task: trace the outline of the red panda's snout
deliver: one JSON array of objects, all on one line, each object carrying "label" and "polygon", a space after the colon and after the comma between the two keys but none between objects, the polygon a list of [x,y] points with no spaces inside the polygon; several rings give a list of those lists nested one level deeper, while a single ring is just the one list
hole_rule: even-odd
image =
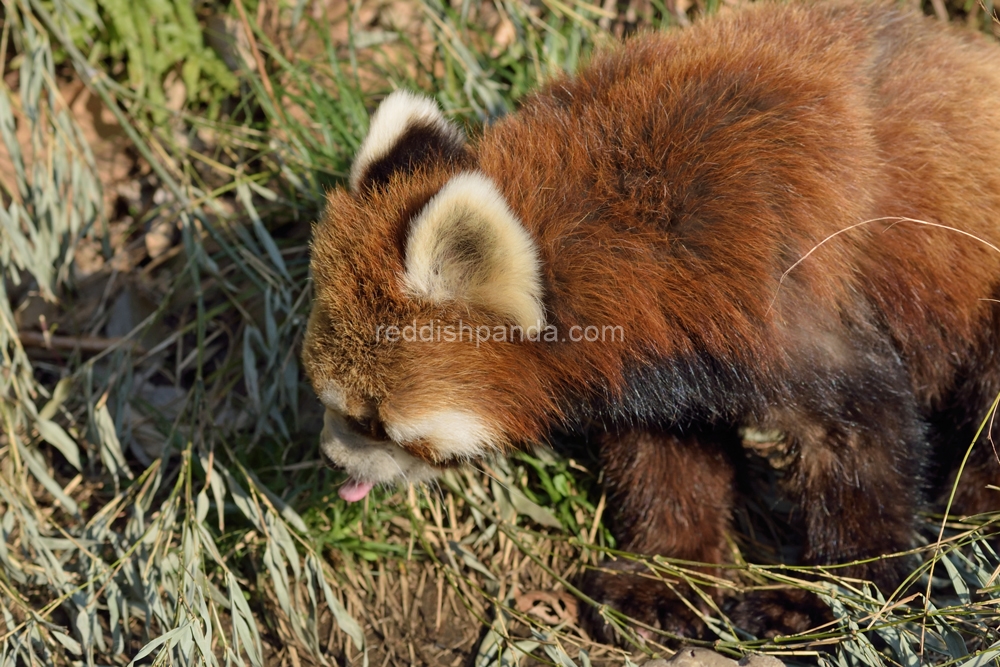
[{"label": "red panda's snout", "polygon": [[389,483],[399,480],[411,483],[426,481],[434,478],[439,471],[435,466],[415,456],[400,444],[388,438],[377,438],[361,432],[351,422],[351,418],[334,410],[326,409],[320,446],[323,457],[349,474],[349,480],[340,490],[340,496],[350,502],[361,500],[374,485]]},{"label": "red panda's snout", "polygon": [[326,408],[320,446],[323,458],[349,474],[349,480],[340,490],[341,497],[351,502],[364,498],[370,489],[379,484],[401,483],[410,484],[428,481],[450,466],[497,452],[503,439],[497,426],[474,408],[448,399],[435,406],[427,406],[425,401],[388,398],[381,406],[347,399],[345,393],[336,383],[330,382],[320,395]]}]

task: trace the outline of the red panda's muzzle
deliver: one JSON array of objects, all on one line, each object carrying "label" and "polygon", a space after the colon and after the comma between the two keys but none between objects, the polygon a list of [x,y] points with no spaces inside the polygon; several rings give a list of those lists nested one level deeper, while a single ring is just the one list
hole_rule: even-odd
[{"label": "red panda's muzzle", "polygon": [[386,437],[372,437],[372,433],[358,427],[357,421],[328,408],[324,417],[324,427],[321,436],[321,458],[348,473],[349,479],[339,491],[340,497],[349,502],[362,500],[376,484],[387,484],[396,482],[417,483],[432,479],[438,475],[438,468],[407,451],[404,447]]}]

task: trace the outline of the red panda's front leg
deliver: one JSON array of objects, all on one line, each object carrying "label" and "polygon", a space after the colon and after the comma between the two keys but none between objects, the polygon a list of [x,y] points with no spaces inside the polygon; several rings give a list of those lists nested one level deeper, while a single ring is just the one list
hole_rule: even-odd
[{"label": "red panda's front leg", "polygon": [[787,429],[792,445],[798,452],[790,480],[792,494],[796,499],[805,524],[807,540],[803,561],[818,565],[866,561],[838,570],[838,574],[871,580],[888,597],[914,564],[904,558],[878,558],[910,549],[914,545],[916,512],[922,501],[926,439],[925,430],[913,407],[907,404],[905,392],[891,401],[871,399],[850,405],[850,415],[842,414],[835,420],[799,416],[795,427]]},{"label": "red panda's front leg", "polygon": [[[600,450],[611,525],[621,550],[646,555],[657,555],[709,564],[720,564],[724,561],[726,531],[729,525],[734,493],[734,471],[730,460],[721,447],[700,441],[694,437],[651,431],[626,431],[601,435]],[[694,613],[641,565],[631,561],[606,559],[597,570],[589,572],[583,584],[586,593],[602,604],[606,604],[639,621],[682,636],[697,636],[705,632]],[[613,632],[595,611],[591,609],[591,630],[605,640],[611,640]],[[683,582],[676,582],[677,590],[684,590]]]},{"label": "red panda's front leg", "polygon": [[[881,384],[873,378],[866,382],[864,398],[834,395],[826,401],[805,401],[797,407],[777,410],[761,431],[784,433],[783,449],[790,460],[784,488],[795,502],[806,533],[801,561],[811,565],[838,565],[835,575],[871,580],[888,599],[914,564],[910,558],[884,556],[904,551],[914,544],[916,514],[923,488],[926,434],[911,397],[904,387]],[[760,638],[802,632],[833,619],[824,602],[800,589],[790,588],[756,592],[730,604],[727,612],[736,625]]]}]

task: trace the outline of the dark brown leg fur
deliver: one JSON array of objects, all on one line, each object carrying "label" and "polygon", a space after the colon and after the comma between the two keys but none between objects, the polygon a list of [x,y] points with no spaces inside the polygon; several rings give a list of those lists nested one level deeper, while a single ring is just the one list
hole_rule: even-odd
[{"label": "dark brown leg fur", "polygon": [[757,591],[740,599],[730,601],[726,612],[735,625],[759,638],[771,638],[801,633],[824,625],[834,620],[831,610],[819,597],[807,591],[793,588]]},{"label": "dark brown leg fur", "polygon": [[[951,512],[958,515],[974,515],[1000,511],[1000,491],[989,487],[1000,487],[1000,461],[998,455],[1000,444],[994,450],[994,444],[983,439],[977,442],[959,482]],[[955,477],[949,478],[949,483],[942,491],[942,508],[949,497]],[[996,434],[993,442],[997,442]]]},{"label": "dark brown leg fur", "polygon": [[[872,558],[904,550],[913,544],[914,518],[923,489],[919,454],[907,456],[902,448],[919,453],[923,436],[918,420],[900,419],[892,408],[907,412],[896,404],[879,408],[877,400],[863,408],[887,430],[873,431],[855,424],[851,431],[843,430],[842,423],[825,425],[822,417],[797,413],[778,421],[797,454],[788,482],[788,492],[795,498],[806,529],[806,544],[802,559],[807,564],[825,565]],[[803,632],[834,620],[831,611],[818,597],[797,588],[755,592],[739,600],[730,601],[728,615],[738,627],[758,637],[772,637]],[[874,561],[835,570],[838,575],[871,580],[888,597],[914,565],[903,557]]]},{"label": "dark brown leg fur", "polygon": [[[804,562],[819,565],[846,563],[907,550],[914,545],[916,513],[925,500],[926,466],[929,456],[928,429],[918,409],[909,376],[903,364],[887,342],[873,336],[866,345],[860,336],[842,351],[835,365],[818,364],[802,373],[805,383],[796,389],[794,405],[774,410],[768,428],[784,432],[797,456],[788,478],[789,490],[800,511],[806,531]],[[905,558],[889,558],[839,569],[837,574],[871,580],[888,596],[914,565]]]},{"label": "dark brown leg fur", "polygon": [[[908,549],[913,544],[914,518],[921,498],[922,482],[918,465],[909,464],[915,458],[904,451],[910,443],[892,437],[897,434],[860,429],[846,433],[836,426],[819,428],[799,438],[800,455],[791,481],[806,524],[807,542],[803,560],[812,564],[844,563]],[[896,558],[852,566],[841,571],[844,575],[872,580],[886,594],[890,593],[909,569],[909,564],[902,559]],[[894,415],[886,414],[883,418],[890,421]]]},{"label": "dark brown leg fur", "polygon": [[938,446],[945,450],[939,453],[938,485],[935,492],[943,511],[953,487],[960,463],[980,428],[984,425],[960,479],[951,513],[958,515],[972,515],[1000,511],[1000,492],[989,487],[1000,487],[1000,415],[991,414],[990,410],[1000,391],[1000,307],[995,303],[1000,297],[1000,286],[993,290],[989,316],[981,327],[982,337],[967,366],[960,371],[958,385],[941,412],[931,423]]},{"label": "dark brown leg fur", "polygon": [[[851,408],[867,414],[832,421],[821,413],[793,412],[772,424],[787,435],[797,456],[787,479],[789,494],[795,499],[806,529],[806,544],[802,559],[807,564],[824,565],[867,559],[905,550],[913,544],[915,513],[921,501],[923,428],[904,403],[874,401]],[[761,591],[733,603],[729,610],[730,619],[738,626],[756,636],[765,638],[802,632],[833,620],[830,610],[820,599],[800,589]],[[914,565],[909,560],[896,557],[836,569],[837,575],[871,580],[888,597]],[[879,429],[866,428],[863,424],[877,424]]]},{"label": "dark brown leg fur", "polygon": [[[630,431],[603,435],[601,450],[608,506],[613,513],[613,525],[620,549],[635,553],[663,556],[706,563],[722,563],[733,500],[734,473],[729,459],[721,450],[694,438],[654,432]],[[705,632],[695,615],[663,585],[653,579],[628,572],[639,572],[643,567],[627,561],[605,561],[602,567],[610,572],[590,571],[583,584],[585,591],[600,603],[607,604],[633,618],[681,636],[697,636]],[[610,628],[591,610],[590,628],[599,639],[612,640]]]}]

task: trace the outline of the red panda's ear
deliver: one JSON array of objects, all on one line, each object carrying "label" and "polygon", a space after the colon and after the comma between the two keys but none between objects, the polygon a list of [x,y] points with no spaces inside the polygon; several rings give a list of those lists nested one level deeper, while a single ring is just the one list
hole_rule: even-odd
[{"label": "red panda's ear", "polygon": [[404,285],[411,294],[438,303],[456,301],[483,308],[509,318],[522,327],[544,327],[545,322],[539,253],[535,241],[509,207],[495,184],[480,172],[463,172],[451,178],[413,220],[406,246]]},{"label": "red panda's ear", "polygon": [[465,152],[465,137],[460,128],[446,119],[434,100],[403,90],[397,90],[387,97],[372,116],[367,134],[354,160],[349,179],[352,192],[359,193],[386,182],[395,171],[411,171],[418,163],[433,159],[453,159]]}]

